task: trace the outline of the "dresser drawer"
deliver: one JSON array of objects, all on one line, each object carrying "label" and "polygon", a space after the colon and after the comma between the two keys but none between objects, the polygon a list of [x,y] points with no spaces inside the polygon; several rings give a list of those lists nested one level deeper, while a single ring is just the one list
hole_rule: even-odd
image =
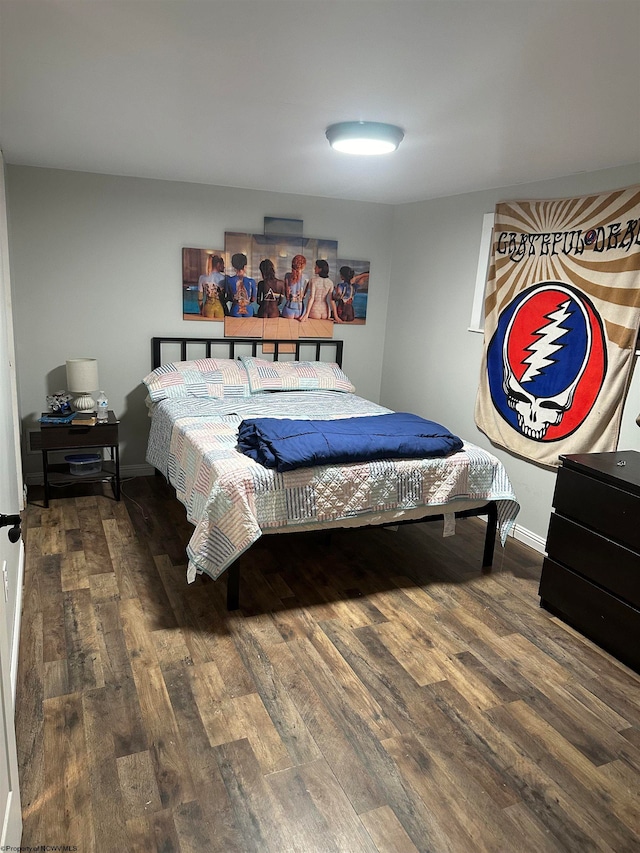
[{"label": "dresser drawer", "polygon": [[588,578],[636,607],[640,608],[640,555],[609,539],[597,534],[575,522],[554,513],[551,518],[546,548],[550,558]]},{"label": "dresser drawer", "polygon": [[595,530],[616,541],[640,552],[640,498],[613,486],[572,470],[561,468],[558,472],[553,504],[557,512]]},{"label": "dresser drawer", "polygon": [[640,671],[640,610],[629,605],[572,571],[546,557],[543,564],[540,589],[541,604],[632,668]]}]

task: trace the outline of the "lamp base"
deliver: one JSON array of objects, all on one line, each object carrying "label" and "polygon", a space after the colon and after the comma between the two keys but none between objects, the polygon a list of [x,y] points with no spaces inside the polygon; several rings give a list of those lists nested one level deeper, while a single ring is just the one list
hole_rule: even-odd
[{"label": "lamp base", "polygon": [[73,400],[73,406],[76,411],[81,412],[86,412],[95,410],[96,406],[96,402],[89,393],[85,394],[80,394],[77,398]]}]

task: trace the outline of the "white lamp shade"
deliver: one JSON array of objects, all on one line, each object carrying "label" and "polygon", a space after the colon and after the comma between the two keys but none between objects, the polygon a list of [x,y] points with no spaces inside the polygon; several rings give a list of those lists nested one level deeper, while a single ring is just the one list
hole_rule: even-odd
[{"label": "white lamp shade", "polygon": [[73,402],[74,408],[79,411],[90,411],[96,406],[90,392],[97,390],[99,386],[97,360],[93,358],[77,358],[66,360],[66,367],[68,391],[80,394]]},{"label": "white lamp shade", "polygon": [[66,369],[68,390],[76,392],[89,391],[97,390],[99,386],[98,375],[97,360],[93,358],[78,358],[66,360]]}]

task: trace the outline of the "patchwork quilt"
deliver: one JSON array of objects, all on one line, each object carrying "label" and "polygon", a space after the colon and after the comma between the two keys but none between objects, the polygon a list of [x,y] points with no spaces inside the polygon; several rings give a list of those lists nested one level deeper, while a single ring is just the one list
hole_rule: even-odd
[{"label": "patchwork quilt", "polygon": [[389,410],[357,396],[330,391],[265,393],[248,399],[197,399],[165,400],[150,405],[151,423],[147,461],[167,476],[195,529],[187,548],[188,563],[187,578],[190,583],[202,572],[216,579],[263,534],[384,523],[465,508],[469,501],[497,501],[500,537],[503,545],[519,508],[505,469],[495,456],[465,441],[461,450],[444,458],[388,459],[333,465],[321,465],[282,472],[264,467],[237,450],[239,424],[248,417],[313,418],[329,419],[390,414]]}]

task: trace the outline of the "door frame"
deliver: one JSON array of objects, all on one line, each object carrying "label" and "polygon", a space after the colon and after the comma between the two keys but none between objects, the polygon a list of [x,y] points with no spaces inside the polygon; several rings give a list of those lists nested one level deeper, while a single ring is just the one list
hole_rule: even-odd
[{"label": "door frame", "polygon": [[[0,778],[2,789],[2,797],[0,817],[0,844],[4,850],[19,847],[22,834],[22,823],[15,725],[15,709],[25,551],[22,537],[16,543],[9,540],[7,528],[0,528]],[[0,309],[0,452],[6,461],[2,468],[0,487],[0,512],[11,516],[24,510],[25,503],[20,446],[20,421],[18,412],[17,385],[11,298],[9,254],[4,165],[4,159],[0,150]]]}]

